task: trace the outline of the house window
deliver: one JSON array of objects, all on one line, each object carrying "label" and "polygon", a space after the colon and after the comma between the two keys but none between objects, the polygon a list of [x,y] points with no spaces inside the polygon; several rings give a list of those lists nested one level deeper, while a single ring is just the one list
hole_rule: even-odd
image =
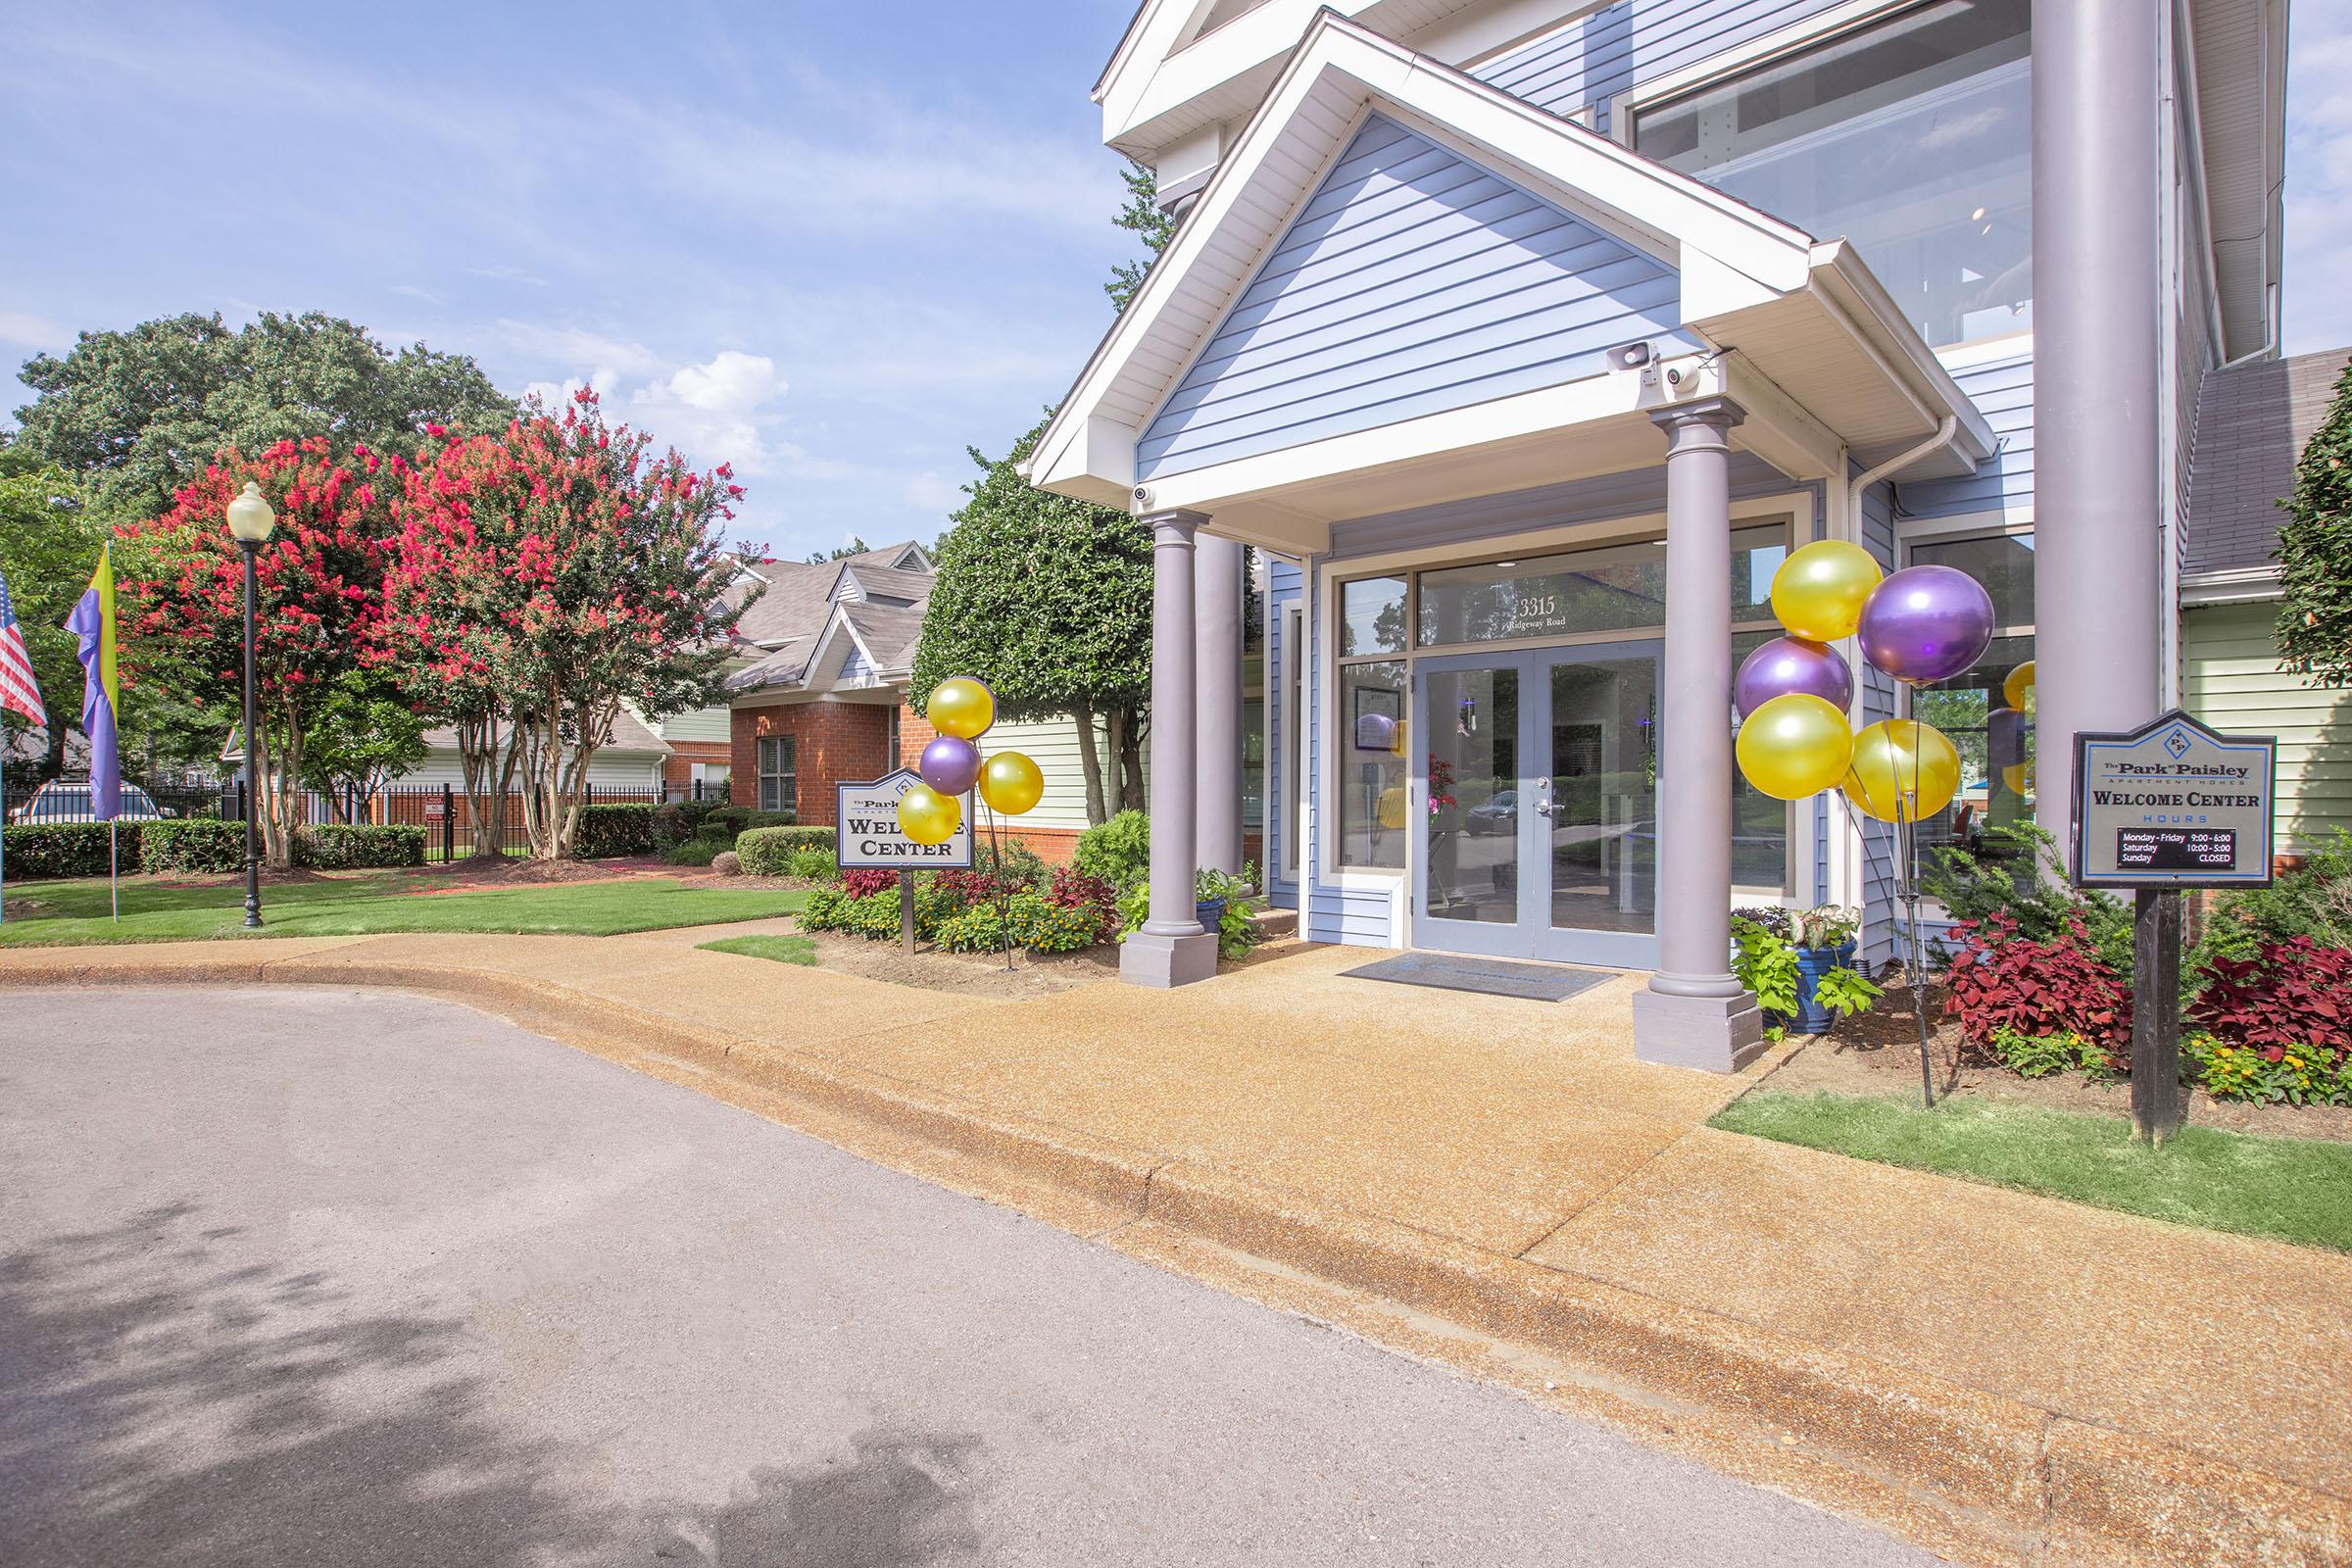
[{"label": "house window", "polygon": [[1724,190],[1821,238],[1849,240],[1932,347],[2021,329],[2031,321],[2030,132],[2030,0],[1936,0],[1673,98],[1634,110],[1632,139],[1637,151]]},{"label": "house window", "polygon": [[1963,843],[1986,858],[2015,858],[2021,876],[2031,868],[2015,845],[1996,833],[1987,839],[1983,830],[2029,821],[2033,816],[2034,741],[2029,710],[2022,713],[2009,706],[2004,689],[2010,673],[2034,658],[2034,535],[2030,531],[1913,543],[1908,554],[1911,564],[1941,564],[1958,568],[1984,585],[1995,607],[1995,638],[1975,667],[1955,678],[1917,690],[1912,698],[1912,715],[1946,733],[1961,756],[1962,783],[1951,809],[1919,827],[1922,848]]},{"label": "house window", "polygon": [[886,726],[885,772],[893,771],[903,765],[901,716],[901,709],[895,705],[887,710]]},{"label": "house window", "polygon": [[758,808],[763,811],[797,812],[796,776],[796,736],[761,736],[758,742]]}]

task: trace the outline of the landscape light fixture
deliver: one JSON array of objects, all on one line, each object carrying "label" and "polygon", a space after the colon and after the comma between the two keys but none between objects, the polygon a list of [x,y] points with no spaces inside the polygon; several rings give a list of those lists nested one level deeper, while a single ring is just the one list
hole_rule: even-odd
[{"label": "landscape light fixture", "polygon": [[257,840],[258,783],[256,769],[256,565],[258,551],[274,530],[274,513],[255,482],[248,479],[241,492],[226,508],[227,524],[243,555],[243,721],[242,740],[245,780],[246,893],[243,927],[256,930],[262,927],[259,883],[259,858]]}]

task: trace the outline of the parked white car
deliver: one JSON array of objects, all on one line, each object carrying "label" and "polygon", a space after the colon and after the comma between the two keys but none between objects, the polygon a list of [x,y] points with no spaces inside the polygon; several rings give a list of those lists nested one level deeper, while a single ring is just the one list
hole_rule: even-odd
[{"label": "parked white car", "polygon": [[[51,781],[40,786],[29,801],[11,815],[10,820],[19,824],[85,822],[95,820],[92,788],[87,782]],[[117,820],[161,820],[174,813],[159,808],[143,788],[127,783],[121,787]]]}]

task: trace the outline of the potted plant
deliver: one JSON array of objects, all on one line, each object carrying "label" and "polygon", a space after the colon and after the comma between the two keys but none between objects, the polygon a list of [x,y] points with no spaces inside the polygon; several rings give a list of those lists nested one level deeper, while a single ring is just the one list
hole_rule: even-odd
[{"label": "potted plant", "polygon": [[1794,951],[1796,970],[1796,1003],[1789,1027],[1800,1033],[1817,1034],[1827,1031],[1836,1017],[1853,1009],[1827,1006],[1819,995],[1824,978],[1834,971],[1851,968],[1860,921],[1860,911],[1849,906],[1825,906],[1789,914],[1789,939]]},{"label": "potted plant", "polygon": [[1218,934],[1229,902],[1250,892],[1250,883],[1215,868],[1200,868],[1196,878],[1197,914],[1204,933]]}]

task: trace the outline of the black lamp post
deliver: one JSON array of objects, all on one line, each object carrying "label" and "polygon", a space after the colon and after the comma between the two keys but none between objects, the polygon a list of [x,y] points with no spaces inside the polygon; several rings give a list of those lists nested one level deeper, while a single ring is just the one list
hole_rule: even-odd
[{"label": "black lamp post", "polygon": [[254,481],[247,481],[241,494],[226,507],[227,523],[243,555],[243,752],[245,782],[246,891],[244,928],[258,929],[262,927],[256,815],[258,810],[256,681],[255,668],[256,563],[259,549],[274,528],[274,514]]}]

